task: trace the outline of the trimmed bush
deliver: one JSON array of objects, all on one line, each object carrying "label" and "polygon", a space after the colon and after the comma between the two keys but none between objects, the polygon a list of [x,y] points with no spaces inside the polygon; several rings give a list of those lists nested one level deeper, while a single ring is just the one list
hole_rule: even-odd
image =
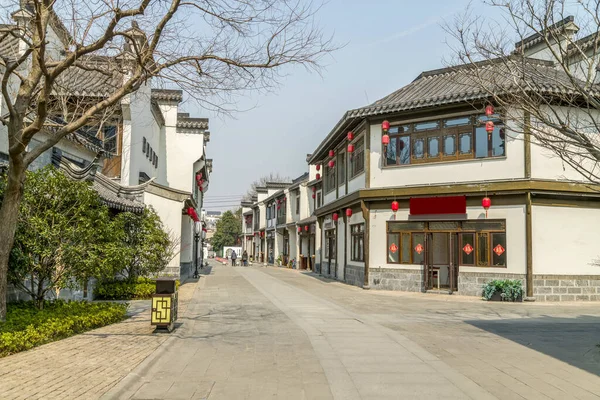
[{"label": "trimmed bush", "polygon": [[484,286],[483,291],[483,296],[487,301],[491,300],[495,293],[500,293],[502,301],[517,301],[523,297],[523,293],[522,282],[519,280],[494,280],[489,282]]},{"label": "trimmed bush", "polygon": [[44,302],[43,309],[39,310],[33,302],[8,303],[7,317],[5,323],[0,323],[0,358],[5,356],[30,349],[34,347],[107,325],[121,321],[126,318],[127,304],[105,303],[94,303],[74,301],[67,302],[60,300]]},{"label": "trimmed bush", "polygon": [[[109,300],[122,300],[145,299],[150,299],[155,292],[155,280],[148,278],[139,277],[136,281],[132,282],[121,280],[102,281],[97,284],[94,290],[94,295],[96,299]],[[178,279],[176,282],[176,288],[178,289],[180,283]]]}]

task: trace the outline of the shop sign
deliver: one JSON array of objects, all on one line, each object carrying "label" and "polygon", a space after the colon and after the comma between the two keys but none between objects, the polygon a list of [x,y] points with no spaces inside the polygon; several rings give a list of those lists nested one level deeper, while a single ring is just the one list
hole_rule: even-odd
[{"label": "shop sign", "polygon": [[505,251],[505,250],[499,243],[493,250],[496,255],[498,256],[502,255]]},{"label": "shop sign", "polygon": [[424,248],[420,243],[415,247],[415,251],[419,254],[421,254],[423,252]]},{"label": "shop sign", "polygon": [[463,248],[463,250],[465,253],[465,254],[469,255],[473,252],[474,248],[470,245],[472,244],[467,243]]},{"label": "shop sign", "polygon": [[398,249],[397,245],[394,243],[392,243],[389,248],[389,249],[392,253],[396,253]]}]

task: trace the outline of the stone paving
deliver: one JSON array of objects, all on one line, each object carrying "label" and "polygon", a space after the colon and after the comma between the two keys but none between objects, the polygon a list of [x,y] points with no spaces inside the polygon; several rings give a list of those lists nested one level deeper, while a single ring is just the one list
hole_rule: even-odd
[{"label": "stone paving", "polygon": [[141,315],[128,321],[0,360],[0,399],[27,398],[179,399],[575,399],[600,399],[600,308],[597,304],[493,303],[457,296],[368,291],[306,273],[281,268],[237,267],[214,265],[200,280],[194,292],[184,285],[180,296],[190,299],[181,316],[182,325],[171,335],[150,334],[147,315]]},{"label": "stone paving", "polygon": [[[135,302],[132,309],[136,314],[124,322],[104,327],[0,359],[0,399],[97,399],[125,376],[159,347],[168,337],[163,334],[153,334],[153,329],[149,323],[149,301]],[[185,305],[190,299],[196,284],[188,283],[180,287],[181,312],[185,312]]]}]

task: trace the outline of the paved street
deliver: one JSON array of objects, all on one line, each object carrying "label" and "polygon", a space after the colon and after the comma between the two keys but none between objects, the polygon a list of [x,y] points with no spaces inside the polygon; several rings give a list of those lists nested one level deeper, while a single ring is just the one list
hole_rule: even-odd
[{"label": "paved street", "polygon": [[367,291],[289,269],[251,267],[239,268],[217,265],[201,279],[176,332],[126,377],[103,396],[108,399],[425,399],[600,399],[600,350],[596,345],[600,340],[600,308],[595,304],[500,304],[459,297]]}]

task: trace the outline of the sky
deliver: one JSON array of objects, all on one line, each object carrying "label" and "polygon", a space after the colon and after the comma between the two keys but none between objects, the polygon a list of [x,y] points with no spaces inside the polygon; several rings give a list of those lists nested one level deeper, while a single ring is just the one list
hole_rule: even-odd
[{"label": "sky", "polygon": [[[183,106],[195,116],[208,116],[211,135],[207,148],[207,157],[214,160],[209,189],[205,196],[204,209],[225,211],[234,208],[253,181],[272,172],[294,179],[307,171],[306,155],[313,152],[347,110],[367,105],[413,81],[422,71],[443,68],[452,55],[447,36],[442,27],[443,21],[451,21],[454,15],[465,11],[470,0],[428,0],[424,1],[404,0],[329,0],[316,16],[325,33],[333,33],[335,42],[347,45],[323,60],[326,65],[321,74],[311,73],[300,67],[288,69],[278,88],[272,94],[250,94],[238,103],[238,109],[246,111],[236,113],[231,117],[215,115],[199,109],[190,101]],[[491,15],[495,10],[473,2],[473,13]]]}]

